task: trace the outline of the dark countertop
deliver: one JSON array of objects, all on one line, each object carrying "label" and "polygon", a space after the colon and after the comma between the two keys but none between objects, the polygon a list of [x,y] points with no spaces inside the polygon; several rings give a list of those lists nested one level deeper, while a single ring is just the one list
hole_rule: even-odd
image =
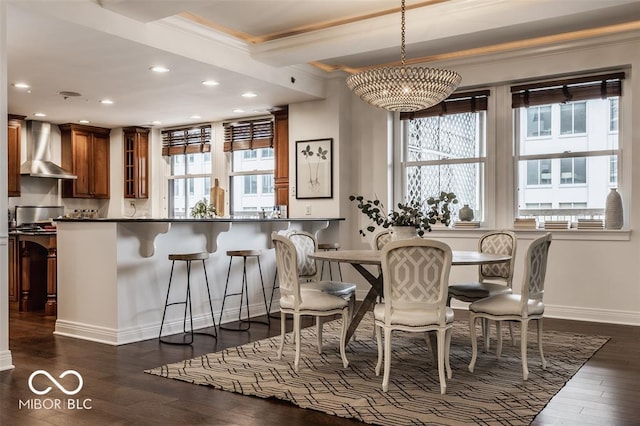
[{"label": "dark countertop", "polygon": [[292,221],[299,222],[330,221],[344,221],[346,218],[281,218],[277,219],[243,218],[221,218],[199,219],[185,219],[163,218],[107,218],[85,219],[59,218],[54,220],[57,222],[105,222],[128,223],[136,222],[141,223],[189,223],[210,222],[214,223],[255,222],[288,222]]},{"label": "dark countertop", "polygon": [[40,236],[38,235],[47,236],[53,236],[57,235],[56,230],[33,231],[26,231],[12,230],[8,232],[8,235],[13,236],[27,235],[34,236],[32,235]]}]

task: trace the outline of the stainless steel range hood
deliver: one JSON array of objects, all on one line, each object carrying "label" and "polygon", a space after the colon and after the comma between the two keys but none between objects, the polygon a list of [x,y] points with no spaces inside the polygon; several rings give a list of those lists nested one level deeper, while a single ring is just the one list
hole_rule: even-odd
[{"label": "stainless steel range hood", "polygon": [[28,176],[62,179],[77,179],[77,176],[59,166],[51,161],[51,123],[29,120],[27,123],[27,161],[21,165],[20,173]]}]

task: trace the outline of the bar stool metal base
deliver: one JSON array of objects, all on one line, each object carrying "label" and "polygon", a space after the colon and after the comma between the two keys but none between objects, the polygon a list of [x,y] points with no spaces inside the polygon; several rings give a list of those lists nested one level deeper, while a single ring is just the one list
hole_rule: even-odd
[{"label": "bar stool metal base", "polygon": [[[339,250],[341,246],[339,243],[319,243],[318,246],[318,250],[326,251],[333,250]],[[331,261],[323,261],[320,274],[320,279],[323,279],[324,275],[324,267],[326,263],[329,263],[328,270],[329,268],[329,279],[333,282],[332,269],[331,267],[332,263]],[[343,281],[340,265],[338,261],[337,265],[340,281]]]},{"label": "bar stool metal base", "polygon": [[[261,250],[233,250],[226,253],[230,257],[226,283],[220,315],[220,319],[222,320],[226,298],[234,296],[240,296],[240,305],[237,326],[225,325],[220,324],[219,329],[230,331],[248,331],[253,323],[270,325],[269,311],[260,260]],[[247,257],[255,257],[257,261],[260,277],[261,285],[266,312],[266,321],[251,319],[248,297],[248,282],[246,268]],[[228,287],[232,262],[234,257],[243,257],[243,279],[240,292],[232,293],[228,293]],[[247,319],[242,319],[243,301],[247,312]]]},{"label": "bar stool metal base", "polygon": [[[170,254],[168,257],[172,262],[169,284],[167,291],[159,335],[159,343],[175,345],[192,345],[195,334],[209,336],[217,339],[216,324],[212,306],[210,290],[206,269],[205,260],[209,258],[209,253],[192,253],[188,254]],[[193,321],[191,297],[191,285],[190,280],[191,262],[195,260],[201,260],[203,267],[208,298],[209,305],[213,323],[213,333],[209,333],[200,331],[194,331],[193,326]],[[182,341],[170,340],[162,337],[162,332],[166,315],[167,308],[171,306],[184,304],[183,330],[181,334]],[[187,266],[187,280],[186,297],[184,301],[172,302],[168,302],[170,296],[172,279],[175,263],[177,261],[185,261]],[[188,332],[186,327],[187,310],[189,314],[190,328]]]}]

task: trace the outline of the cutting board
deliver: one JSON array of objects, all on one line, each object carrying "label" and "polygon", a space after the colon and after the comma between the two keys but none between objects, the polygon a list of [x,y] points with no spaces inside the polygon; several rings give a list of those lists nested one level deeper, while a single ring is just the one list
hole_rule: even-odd
[{"label": "cutting board", "polygon": [[224,212],[225,204],[224,200],[225,194],[225,190],[219,186],[219,182],[217,178],[214,181],[214,186],[210,190],[210,195],[211,203],[216,209],[216,216],[224,216]]}]

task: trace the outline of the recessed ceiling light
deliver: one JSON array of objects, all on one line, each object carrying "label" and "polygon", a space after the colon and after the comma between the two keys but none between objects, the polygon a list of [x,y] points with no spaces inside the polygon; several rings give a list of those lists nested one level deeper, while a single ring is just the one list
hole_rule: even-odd
[{"label": "recessed ceiling light", "polygon": [[28,84],[21,82],[16,83],[12,84],[15,88],[22,89],[29,89],[31,86]]},{"label": "recessed ceiling light", "polygon": [[237,109],[233,109],[232,112],[237,113],[241,113],[246,112],[242,109],[236,108]]},{"label": "recessed ceiling light", "polygon": [[252,92],[246,92],[242,94],[242,97],[248,98],[252,98],[257,96],[258,95]]},{"label": "recessed ceiling light", "polygon": [[216,86],[220,83],[214,80],[205,80],[200,83],[206,86]]},{"label": "recessed ceiling light", "polygon": [[149,69],[152,71],[158,73],[166,73],[170,71],[170,69],[164,66],[154,66]]},{"label": "recessed ceiling light", "polygon": [[155,121],[151,121],[150,124],[154,125],[158,125],[162,124],[162,122],[158,120],[153,120]]},{"label": "recessed ceiling light", "polygon": [[103,104],[107,104],[110,105],[114,103],[111,99],[103,99],[99,101],[99,102]]},{"label": "recessed ceiling light", "polygon": [[88,124],[91,122],[88,120],[82,119],[84,120],[79,120],[79,123],[84,124]]},{"label": "recessed ceiling light", "polygon": [[37,112],[33,114],[35,115],[33,116],[40,117],[46,117],[46,114],[41,112]]},{"label": "recessed ceiling light", "polygon": [[199,119],[202,117],[199,115],[193,115],[189,117],[192,119]]}]

